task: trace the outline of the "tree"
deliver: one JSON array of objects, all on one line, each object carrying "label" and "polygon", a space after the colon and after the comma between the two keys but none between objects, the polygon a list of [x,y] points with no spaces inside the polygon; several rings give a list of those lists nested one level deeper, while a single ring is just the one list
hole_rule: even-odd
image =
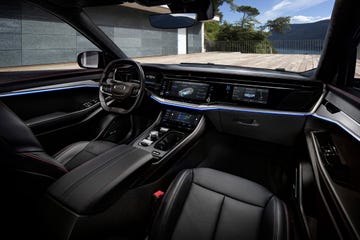
[{"label": "tree", "polygon": [[245,53],[265,53],[274,52],[275,50],[268,38],[271,33],[265,29],[275,32],[283,33],[286,29],[290,29],[290,17],[280,17],[276,19],[267,21],[265,25],[259,28],[255,28],[255,24],[260,23],[255,19],[260,13],[258,9],[250,6],[237,6],[234,2],[234,0],[214,0],[214,6],[218,15],[221,17],[221,13],[219,7],[224,4],[229,4],[232,10],[241,14],[240,19],[236,24],[226,22],[209,22],[205,23],[205,39],[209,47],[208,49],[224,51],[239,51]]},{"label": "tree", "polygon": [[234,2],[234,0],[213,0],[213,3],[215,11],[217,14],[219,11],[219,7],[223,5],[225,3],[229,4],[231,9],[233,10],[237,7],[236,6]]},{"label": "tree", "polygon": [[268,33],[263,31],[259,31],[254,29],[244,28],[238,25],[235,25],[225,22],[224,23],[220,25],[220,27],[219,31],[217,35],[217,39],[215,40],[224,41],[248,41],[246,40],[262,41],[266,39],[268,37]]},{"label": "tree", "polygon": [[[220,25],[219,22],[215,22],[209,21],[210,22],[205,22],[205,40],[208,41],[216,41],[217,39],[217,34],[218,34],[220,29]],[[219,7],[223,5],[224,4],[228,4],[232,10],[235,10],[236,6],[237,7],[233,0],[212,0],[214,7],[215,11],[215,15],[219,16],[220,20],[222,20],[223,15],[220,10]]]},{"label": "tree", "polygon": [[263,27],[263,29],[269,29],[269,31],[278,33],[283,34],[286,30],[290,30],[291,29],[290,24],[291,17],[289,16],[285,17],[279,17],[273,20],[268,20],[266,24]]},{"label": "tree", "polygon": [[219,33],[220,27],[219,23],[215,21],[208,21],[210,22],[205,22],[204,26],[205,28],[205,39],[208,41],[216,41],[218,33]]},{"label": "tree", "polygon": [[250,6],[238,6],[234,9],[238,12],[243,14],[241,20],[239,21],[239,25],[243,28],[253,28],[254,24],[259,22],[254,18],[260,14],[260,13],[258,9]]},{"label": "tree", "polygon": [[215,15],[219,16],[221,20],[223,15],[219,8],[221,6],[225,3],[229,5],[232,10],[235,10],[236,6],[236,3],[235,5],[234,0],[213,0],[213,3],[215,11]]}]

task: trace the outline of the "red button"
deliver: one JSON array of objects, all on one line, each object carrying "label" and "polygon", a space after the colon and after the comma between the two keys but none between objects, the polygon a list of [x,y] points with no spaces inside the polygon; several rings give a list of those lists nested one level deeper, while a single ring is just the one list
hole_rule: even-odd
[{"label": "red button", "polygon": [[153,192],[153,196],[156,198],[159,198],[163,196],[164,194],[164,192],[160,190],[156,191],[154,194]]}]

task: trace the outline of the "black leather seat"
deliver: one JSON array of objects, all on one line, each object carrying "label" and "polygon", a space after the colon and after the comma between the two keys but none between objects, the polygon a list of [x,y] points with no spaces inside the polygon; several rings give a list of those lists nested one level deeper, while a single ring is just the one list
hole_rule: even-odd
[{"label": "black leather seat", "polygon": [[0,102],[0,148],[2,156],[1,164],[6,166],[10,169],[14,169],[17,173],[21,172],[22,176],[27,175],[31,175],[41,177],[47,177],[52,179],[56,179],[69,171],[100,154],[116,146],[114,143],[102,141],[84,142],[77,142],[65,148],[53,157],[48,155],[43,149],[41,145],[32,132],[17,115],[10,110],[6,105]]},{"label": "black leather seat", "polygon": [[155,219],[150,237],[150,239],[195,239],[199,240],[216,239],[224,239],[228,240],[235,239],[247,240],[254,239],[288,239],[288,225],[286,207],[284,203],[262,186],[248,180],[228,174],[214,170],[205,168],[199,168],[200,169],[187,170],[179,174],[166,193],[162,203]]},{"label": "black leather seat", "polygon": [[67,170],[71,170],[91,159],[105,152],[118,145],[114,143],[106,141],[91,141],[93,142],[85,141],[77,142],[70,145],[64,148],[53,156],[57,162],[64,166]]}]

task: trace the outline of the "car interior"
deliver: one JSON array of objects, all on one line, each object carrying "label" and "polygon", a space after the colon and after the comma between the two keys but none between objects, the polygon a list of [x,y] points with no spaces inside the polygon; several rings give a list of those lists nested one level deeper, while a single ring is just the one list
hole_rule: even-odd
[{"label": "car interior", "polygon": [[[316,69],[302,73],[212,64],[173,64],[139,63],[126,56],[84,13],[84,7],[120,4],[128,1],[100,0],[28,0],[33,4],[60,18],[81,33],[101,50],[79,53],[77,60],[82,69],[72,70],[10,72],[0,75],[0,135],[3,238],[14,239],[132,239],[360,239],[360,84],[354,78],[357,47],[360,41],[360,0],[336,0],[319,64]],[[196,13],[197,21],[205,21],[215,17],[212,1],[136,0],[139,5],[150,6],[168,5],[172,13]]]}]

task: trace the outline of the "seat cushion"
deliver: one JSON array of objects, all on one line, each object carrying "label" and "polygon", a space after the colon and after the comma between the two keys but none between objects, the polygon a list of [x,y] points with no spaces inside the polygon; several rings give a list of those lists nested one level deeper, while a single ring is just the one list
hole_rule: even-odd
[{"label": "seat cushion", "polygon": [[155,219],[150,237],[150,239],[238,239],[246,240],[249,239],[288,239],[286,206],[281,201],[265,188],[258,184],[245,179],[211,169],[202,168],[183,171],[179,174],[169,188],[165,196]]},{"label": "seat cushion", "polygon": [[58,153],[54,155],[55,160],[69,171],[73,169],[91,159],[118,145],[114,143],[105,141],[94,141],[90,142],[86,141],[77,142],[66,147]]}]

